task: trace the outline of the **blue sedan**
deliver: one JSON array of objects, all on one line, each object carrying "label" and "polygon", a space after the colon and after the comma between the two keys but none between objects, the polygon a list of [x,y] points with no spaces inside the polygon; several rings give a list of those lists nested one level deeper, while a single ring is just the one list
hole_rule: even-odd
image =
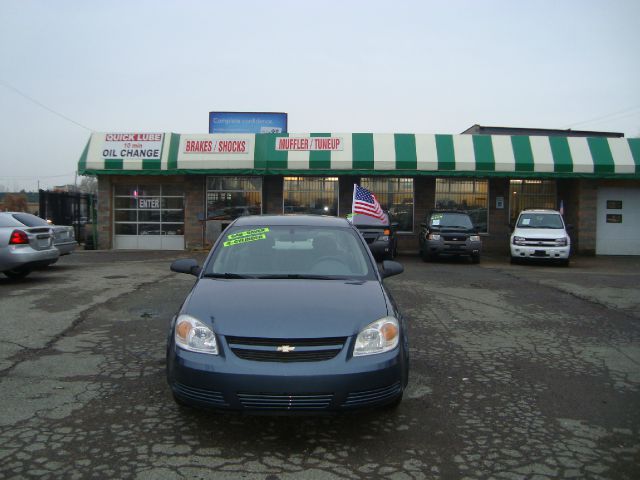
[{"label": "blue sedan", "polygon": [[197,281],[171,323],[167,348],[167,379],[177,404],[256,413],[306,413],[340,411],[400,404],[408,379],[408,348],[405,322],[382,279],[403,272],[402,264],[386,260],[379,269],[363,238],[349,222],[341,218],[313,216],[249,216],[237,218],[221,235],[201,268],[193,259],[176,260],[171,267],[172,271],[196,275]]}]

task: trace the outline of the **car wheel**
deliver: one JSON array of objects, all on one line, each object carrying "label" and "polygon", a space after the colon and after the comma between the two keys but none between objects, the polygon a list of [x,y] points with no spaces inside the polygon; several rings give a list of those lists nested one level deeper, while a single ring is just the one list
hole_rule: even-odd
[{"label": "car wheel", "polygon": [[480,255],[472,255],[471,258],[472,263],[476,264],[480,263]]},{"label": "car wheel", "polygon": [[568,258],[560,261],[560,265],[563,267],[569,267],[570,263],[570,261]]},{"label": "car wheel", "polygon": [[3,272],[8,278],[15,279],[20,279],[26,277],[31,271],[32,270],[22,269],[13,269],[15,270],[10,270]]},{"label": "car wheel", "polygon": [[510,257],[510,262],[511,264],[515,264],[519,263],[519,259],[517,257],[511,256]]},{"label": "car wheel", "polygon": [[432,261],[433,257],[424,251],[422,251],[421,256],[421,257],[424,262],[428,262]]}]

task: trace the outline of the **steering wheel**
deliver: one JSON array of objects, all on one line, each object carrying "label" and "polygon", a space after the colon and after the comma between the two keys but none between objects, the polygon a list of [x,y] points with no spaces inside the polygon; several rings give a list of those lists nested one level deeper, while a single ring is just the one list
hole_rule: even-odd
[{"label": "steering wheel", "polygon": [[328,255],[330,256],[323,256],[319,258],[315,261],[311,267],[312,271],[317,269],[320,270],[329,270],[329,273],[342,274],[347,274],[347,267],[341,259],[337,257]]}]

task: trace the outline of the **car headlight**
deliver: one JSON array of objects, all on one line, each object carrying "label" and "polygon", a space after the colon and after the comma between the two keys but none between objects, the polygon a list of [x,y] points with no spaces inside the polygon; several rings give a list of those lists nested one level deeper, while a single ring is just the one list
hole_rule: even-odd
[{"label": "car headlight", "polygon": [[473,242],[479,242],[480,240],[480,236],[478,235],[471,235],[469,238],[470,241]]},{"label": "car headlight", "polygon": [[525,243],[525,237],[515,236],[513,238],[513,244],[516,245],[524,245]]},{"label": "car headlight", "polygon": [[211,329],[206,325],[193,317],[189,315],[182,314],[176,319],[174,336],[176,345],[186,350],[202,353],[217,355],[218,351],[215,335]]},{"label": "car headlight", "polygon": [[373,322],[360,331],[356,339],[353,356],[363,356],[387,352],[393,349],[398,345],[400,332],[398,320],[393,317],[385,317]]},{"label": "car headlight", "polygon": [[428,234],[427,239],[430,240],[440,240],[440,234],[435,234],[431,233],[433,234]]},{"label": "car headlight", "polygon": [[557,246],[567,246],[568,240],[567,242],[567,237],[563,237],[555,240],[556,247]]}]

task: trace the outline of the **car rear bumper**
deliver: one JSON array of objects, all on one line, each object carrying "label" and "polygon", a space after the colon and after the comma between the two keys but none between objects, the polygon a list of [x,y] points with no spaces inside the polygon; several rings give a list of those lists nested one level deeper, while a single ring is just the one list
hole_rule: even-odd
[{"label": "car rear bumper", "polygon": [[167,368],[168,381],[174,395],[182,402],[190,405],[251,413],[276,414],[338,412],[380,406],[396,401],[402,394],[406,380],[406,362],[400,347],[390,352],[346,360],[344,352],[333,359],[320,362],[302,362],[286,363],[250,361],[241,359],[230,353],[227,357],[194,353],[178,348],[174,344],[168,349]]},{"label": "car rear bumper", "polygon": [[52,247],[45,250],[36,250],[27,245],[15,245],[3,249],[3,253],[0,259],[0,264],[2,271],[15,270],[29,270],[49,265],[55,262],[58,258],[60,254],[56,248]]},{"label": "car rear bumper", "polygon": [[569,258],[570,254],[570,246],[559,247],[541,246],[521,246],[512,244],[510,247],[511,251],[511,256],[514,258],[520,258],[545,260],[565,260]]},{"label": "car rear bumper", "polygon": [[55,246],[58,250],[60,252],[60,256],[71,254],[74,251],[78,244],[77,241],[69,241],[71,242],[57,243],[56,242]]}]

